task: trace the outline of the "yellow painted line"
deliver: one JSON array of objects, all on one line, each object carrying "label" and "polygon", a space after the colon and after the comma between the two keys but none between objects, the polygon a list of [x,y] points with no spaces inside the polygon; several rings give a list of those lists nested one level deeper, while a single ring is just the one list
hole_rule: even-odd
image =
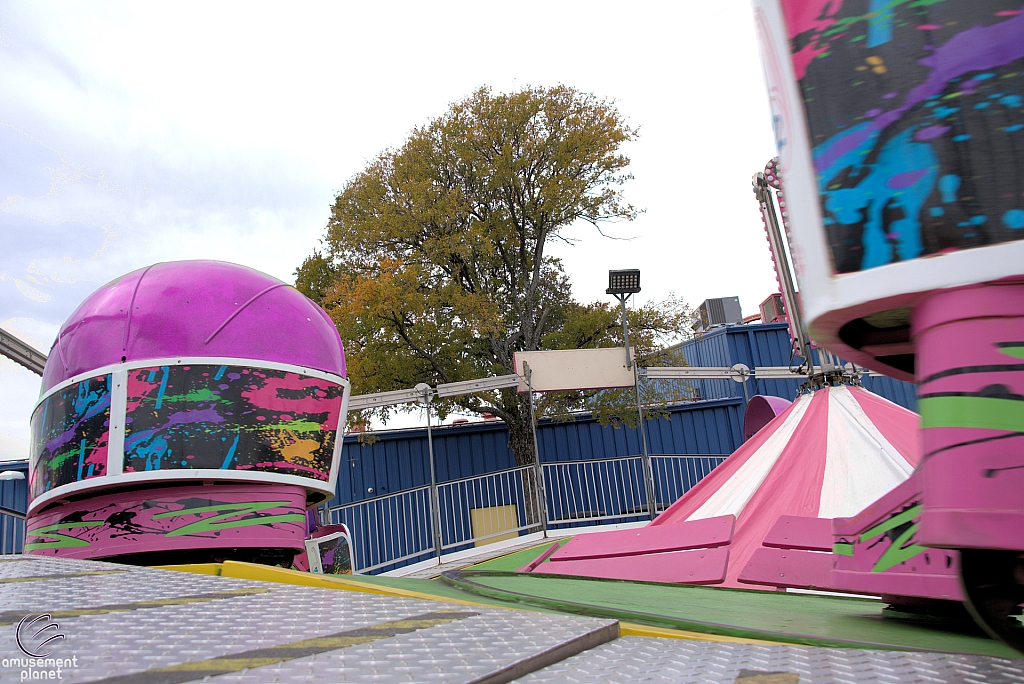
[{"label": "yellow painted line", "polygon": [[204,661],[185,663],[159,669],[160,672],[221,672],[226,673],[240,671],[244,669],[265,666],[279,663],[283,660],[277,657],[265,658],[254,657],[252,658],[215,658]]},{"label": "yellow painted line", "polygon": [[[91,607],[73,610],[45,610],[54,618],[69,618],[127,612],[136,610],[147,609],[203,603],[216,600],[223,600],[252,595],[267,593],[271,590],[260,588],[244,588],[239,589],[195,595]],[[24,611],[0,611],[0,626],[15,624],[24,616]]]},{"label": "yellow painted line", "polygon": [[86,576],[117,574],[125,572],[127,570],[106,570],[102,571],[74,572],[60,574],[20,577],[4,578],[0,580],[0,584],[28,582],[47,580],[55,580]]},{"label": "yellow painted line", "polygon": [[775,641],[768,641],[736,637],[725,636],[675,629],[656,627],[633,623],[620,622],[620,636],[635,636],[716,642],[771,645],[798,645]]},{"label": "yellow painted line", "polygon": [[171,565],[153,566],[155,569],[160,569],[187,572],[199,574],[218,576],[221,574],[222,563],[199,563],[197,564],[187,564]]},{"label": "yellow painted line", "polygon": [[378,585],[372,585],[334,575],[323,575],[235,561],[224,561],[220,576],[288,584],[316,587],[434,601],[481,607],[500,607],[489,604],[446,597],[416,591]]},{"label": "yellow painted line", "polygon": [[[476,616],[480,613],[455,611],[439,611],[403,619],[347,630],[322,637],[318,637],[197,661],[190,662],[97,680],[93,684],[183,684],[189,681],[273,665],[349,647],[378,641],[446,624]],[[256,679],[262,679],[257,673]]]},{"label": "yellow painted line", "polygon": [[[334,575],[322,575],[256,564],[225,560],[220,569],[221,576],[277,583],[316,587],[459,604],[472,606],[510,609],[503,606],[463,600],[416,591],[365,583]],[[622,636],[637,636],[682,639],[713,642],[778,645],[791,645],[784,642],[758,640],[649,626],[633,623],[620,622]],[[168,569],[190,572],[192,566],[167,566]],[[525,605],[522,610],[531,610]]]}]

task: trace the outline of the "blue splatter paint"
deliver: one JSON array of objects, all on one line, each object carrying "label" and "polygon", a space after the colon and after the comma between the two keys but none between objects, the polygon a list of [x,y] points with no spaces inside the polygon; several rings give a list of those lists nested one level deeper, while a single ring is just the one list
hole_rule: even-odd
[{"label": "blue splatter paint", "polygon": [[975,105],[973,109],[980,110],[985,109],[989,107],[991,104],[990,102],[982,102]]},{"label": "blue splatter paint", "polygon": [[[829,182],[846,168],[863,166],[863,160],[873,147],[878,135],[877,131],[872,131],[854,148],[830,160],[829,149],[847,135],[864,136],[863,123],[825,142],[814,150],[817,163],[829,158],[829,167],[819,170],[820,191],[825,197],[825,209],[841,224],[853,226],[864,221],[862,270],[892,262],[894,258],[890,237],[896,239],[896,253],[901,261],[915,258],[921,254],[920,222],[919,218],[924,202],[935,186],[938,163],[930,144],[913,141],[914,128],[904,131],[886,143],[875,163],[867,167],[869,173],[856,187],[829,189]],[[887,206],[902,211],[904,217],[894,221],[886,228],[883,219],[883,211]]]},{"label": "blue splatter paint", "polygon": [[978,216],[972,216],[969,220],[970,225],[983,225],[987,221],[987,217],[983,215],[976,215]]},{"label": "blue splatter paint", "polygon": [[86,444],[87,439],[82,439],[80,443],[80,450],[78,462],[77,479],[79,481],[83,480],[82,473],[84,463],[84,459]]},{"label": "blue splatter paint", "polygon": [[968,140],[972,137],[968,134],[960,134],[952,137],[952,141],[956,142],[960,142]]},{"label": "blue splatter paint", "polygon": [[870,48],[890,42],[893,30],[892,25],[894,14],[889,0],[871,0],[869,8],[869,16],[866,46]]},{"label": "blue splatter paint", "polygon": [[158,390],[158,394],[155,405],[155,409],[161,409],[163,398],[165,394],[169,375],[169,367],[163,365],[161,368],[163,374],[160,385]]},{"label": "blue splatter paint", "polygon": [[1003,130],[1006,132],[1015,132],[1019,130],[1024,129],[1024,124],[1016,124],[1011,126],[1005,127]]},{"label": "blue splatter paint", "polygon": [[938,188],[942,196],[943,203],[951,203],[957,200],[956,194],[961,184],[961,180],[959,176],[954,174],[949,174],[941,177],[938,182]]},{"label": "blue splatter paint", "polygon": [[1012,209],[1005,212],[1002,218],[1003,223],[1010,229],[1017,230],[1024,228],[1024,210],[1020,209]]},{"label": "blue splatter paint", "polygon": [[960,111],[960,108],[956,107],[949,107],[941,106],[935,108],[934,112],[936,117],[940,118],[944,118]]},{"label": "blue splatter paint", "polygon": [[227,366],[220,366],[214,377],[214,380],[217,381],[221,380],[226,370]]},{"label": "blue splatter paint", "polygon": [[234,440],[221,466],[221,469],[228,469],[234,457],[235,452],[239,441],[239,435],[236,435]]},{"label": "blue splatter paint", "polygon": [[934,217],[939,217],[944,215],[946,213],[942,207],[931,207],[929,210],[930,215]]},{"label": "blue splatter paint", "polygon": [[1001,103],[1008,107],[1015,108],[1020,108],[1024,103],[1024,99],[1019,95],[1014,94],[1006,96],[1000,99]]},{"label": "blue splatter paint", "polygon": [[980,81],[990,79],[995,77],[995,73],[988,72],[974,76],[972,80]]}]

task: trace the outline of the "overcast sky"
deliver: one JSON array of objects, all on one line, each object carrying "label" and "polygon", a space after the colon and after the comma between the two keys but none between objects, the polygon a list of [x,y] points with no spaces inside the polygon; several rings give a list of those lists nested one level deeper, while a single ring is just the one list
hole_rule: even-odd
[{"label": "overcast sky", "polygon": [[[292,283],[294,270],[319,243],[335,193],[379,151],[400,144],[414,126],[425,123],[483,84],[500,91],[562,83],[614,100],[641,136],[626,149],[635,179],[626,186],[626,197],[646,213],[609,233],[630,241],[609,241],[584,224],[568,230],[576,246],[557,246],[580,300],[604,299],[608,268],[641,268],[644,299],[661,299],[673,291],[694,305],[709,297],[738,295],[747,315],[776,287],[750,178],[775,153],[749,0],[659,2],[379,3],[54,3],[0,2],[0,324],[48,352],[61,323],[91,291],[114,277],[157,261],[204,258],[239,262]],[[0,356],[0,459],[27,456],[29,413],[39,391],[38,377]]]}]

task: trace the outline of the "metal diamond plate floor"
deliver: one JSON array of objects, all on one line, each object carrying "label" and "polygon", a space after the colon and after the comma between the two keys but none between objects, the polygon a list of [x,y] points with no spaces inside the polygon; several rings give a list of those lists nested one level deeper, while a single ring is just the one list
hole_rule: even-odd
[{"label": "metal diamond plate floor", "polygon": [[[0,557],[0,672],[0,683],[42,679],[55,667],[32,667],[15,640],[18,622],[27,614],[49,613],[66,638],[52,643],[52,658],[73,659],[73,666],[60,669],[61,681],[154,684],[173,684],[210,678],[217,682],[442,682],[507,681],[522,673],[615,637],[619,629],[614,621],[516,611],[250,581],[85,561]],[[30,640],[34,628],[21,632]]]},{"label": "metal diamond plate floor", "polygon": [[822,684],[997,683],[1024,683],[1024,661],[999,659],[990,657],[897,651],[881,651],[687,641],[630,637],[623,637],[515,680],[521,684],[576,683],[599,684],[638,682],[684,684]]},{"label": "metal diamond plate floor", "polygon": [[[477,682],[725,682],[741,684],[816,684],[826,682],[1024,682],[1024,661],[940,654],[754,645],[618,636],[616,621],[254,581],[94,562],[0,555],[0,683],[51,680],[113,684],[178,684],[186,682]],[[51,651],[49,660],[35,661],[21,647],[32,653]],[[49,617],[28,625],[25,620],[45,614]],[[45,639],[58,633],[64,637],[45,644]]]}]

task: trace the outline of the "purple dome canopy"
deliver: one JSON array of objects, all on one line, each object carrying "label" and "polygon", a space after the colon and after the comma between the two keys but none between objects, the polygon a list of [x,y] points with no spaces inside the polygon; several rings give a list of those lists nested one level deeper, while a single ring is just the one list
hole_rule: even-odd
[{"label": "purple dome canopy", "polygon": [[343,347],[336,327],[323,309],[292,287],[262,272],[227,262],[198,260],[160,263],[129,273],[106,284],[89,296],[65,322],[51,350],[43,375],[43,391],[75,375],[112,364],[174,357],[229,357],[287,363],[345,376],[346,371]]}]

